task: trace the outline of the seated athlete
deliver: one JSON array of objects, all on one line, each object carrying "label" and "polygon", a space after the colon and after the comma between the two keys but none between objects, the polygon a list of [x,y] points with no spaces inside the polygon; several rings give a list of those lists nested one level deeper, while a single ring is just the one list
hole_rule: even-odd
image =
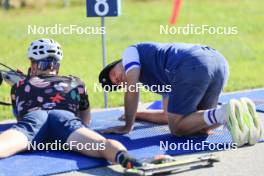
[{"label": "seated athlete", "polygon": [[[122,59],[114,62],[110,64],[102,70],[99,76],[99,81],[107,91],[114,91],[121,87],[126,87],[125,97],[124,101],[125,107],[125,111],[124,118],[126,122],[125,126],[114,127],[104,131],[107,133],[116,133],[121,134],[130,132],[133,128],[133,125],[136,118],[158,123],[168,123],[171,133],[177,136],[188,135],[219,126],[228,122],[229,127],[234,138],[239,139],[239,134],[244,134],[248,137],[248,132],[242,128],[239,129],[237,123],[230,123],[233,121],[240,123],[239,119],[242,114],[236,113],[236,117],[231,112],[237,104],[239,110],[243,109],[239,102],[233,100],[223,106],[217,107],[219,96],[228,78],[229,72],[228,64],[223,55],[211,47],[201,45],[178,43],[159,43],[149,42],[136,44],[129,47],[123,52]],[[153,92],[163,95],[163,110],[159,111],[154,111],[148,110],[144,112],[137,112],[139,96],[138,83],[141,83],[149,88]],[[253,105],[249,108],[252,113],[255,112],[253,103],[247,99],[246,104]],[[257,127],[259,131],[254,134],[256,139],[260,139],[260,127]],[[259,119],[253,114],[250,120],[253,121]],[[249,125],[245,129],[254,127]],[[246,139],[240,143],[246,143]],[[243,115],[249,116],[243,112]],[[244,131],[240,133],[239,130]],[[238,125],[243,126],[243,124]]]},{"label": "seated athlete", "polygon": [[[125,167],[131,167],[141,164],[129,156],[126,149],[120,142],[114,140],[106,139],[103,136],[85,127],[90,123],[90,110],[88,97],[84,83],[79,78],[72,76],[58,76],[60,65],[62,58],[62,51],[60,45],[53,40],[47,39],[41,39],[31,43],[28,52],[28,57],[31,63],[30,71],[27,78],[14,85],[11,91],[11,96],[14,113],[17,119],[17,123],[7,130],[0,134],[0,158],[8,157],[22,151],[28,150],[28,146],[34,142],[35,144],[59,141],[63,144],[68,144],[69,148],[84,155],[103,158],[114,163],[118,163]],[[102,144],[100,150],[96,149],[87,150],[83,147],[83,150],[78,150],[78,145],[69,146],[73,141],[77,144],[82,143],[84,147],[87,143],[91,144]]]}]

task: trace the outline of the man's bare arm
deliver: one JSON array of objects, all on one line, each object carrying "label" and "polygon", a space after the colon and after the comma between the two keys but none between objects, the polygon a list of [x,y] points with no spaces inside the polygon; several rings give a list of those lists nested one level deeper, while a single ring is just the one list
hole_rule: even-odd
[{"label": "man's bare arm", "polygon": [[137,68],[130,70],[127,75],[127,83],[128,89],[126,93],[125,94],[124,102],[125,106],[125,111],[126,127],[132,129],[135,119],[137,109],[138,105],[139,97],[139,90],[137,87],[138,80],[140,72],[141,71]]},{"label": "man's bare arm", "polygon": [[139,96],[139,90],[136,89],[140,72],[140,70],[139,68],[135,68],[131,70],[130,70],[127,75],[127,86],[128,90],[125,94],[124,102],[125,100],[125,117],[126,125],[124,126],[120,126],[114,127],[101,131],[103,133],[110,133],[123,134],[128,133],[133,129],[133,125],[135,120],[135,117],[137,109]]},{"label": "man's bare arm", "polygon": [[88,110],[78,111],[77,116],[81,119],[84,124],[89,125],[91,121],[91,119],[90,108],[86,109]]},{"label": "man's bare arm", "polygon": [[168,97],[163,99],[163,110],[149,110],[147,109],[143,110],[139,110],[136,114],[136,119],[160,124],[167,124],[168,122],[167,111],[168,101]]}]

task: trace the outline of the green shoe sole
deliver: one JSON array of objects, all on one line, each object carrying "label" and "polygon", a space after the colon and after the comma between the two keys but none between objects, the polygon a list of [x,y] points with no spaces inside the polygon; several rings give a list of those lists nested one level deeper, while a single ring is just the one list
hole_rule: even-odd
[{"label": "green shoe sole", "polygon": [[256,107],[253,101],[248,98],[244,97],[240,99],[241,104],[243,108],[243,118],[246,124],[249,129],[248,142],[250,145],[254,145],[255,144],[262,138],[263,138],[263,125],[260,119],[257,114],[256,109]]},{"label": "green shoe sole", "polygon": [[227,122],[228,128],[232,136],[233,142],[237,144],[238,147],[242,146],[247,143],[248,143],[248,139],[249,129],[246,124],[243,117],[243,109],[241,104],[240,101],[233,99],[231,99],[228,104],[227,107],[228,117]]}]

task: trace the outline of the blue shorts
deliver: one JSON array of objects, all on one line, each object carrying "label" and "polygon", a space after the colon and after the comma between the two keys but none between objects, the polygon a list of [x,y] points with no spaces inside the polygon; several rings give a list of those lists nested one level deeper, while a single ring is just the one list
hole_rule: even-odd
[{"label": "blue shorts", "polygon": [[169,78],[172,86],[172,90],[169,94],[168,112],[183,115],[185,116],[197,111],[198,110],[204,110],[216,107],[217,105],[219,96],[224,87],[224,86],[228,79],[229,73],[229,69],[228,64],[223,55],[211,48],[206,46],[196,46],[188,50],[184,54],[184,59],[179,67],[178,67],[173,70],[171,70],[173,74]]},{"label": "blue shorts", "polygon": [[11,128],[19,131],[26,135],[30,143],[31,142],[42,143],[55,141],[59,141],[60,140],[64,144],[67,140],[70,134],[76,130],[84,126],[80,118],[77,117],[71,112],[63,110],[37,110],[29,113],[25,115],[22,119],[18,121],[19,122],[11,127]]}]

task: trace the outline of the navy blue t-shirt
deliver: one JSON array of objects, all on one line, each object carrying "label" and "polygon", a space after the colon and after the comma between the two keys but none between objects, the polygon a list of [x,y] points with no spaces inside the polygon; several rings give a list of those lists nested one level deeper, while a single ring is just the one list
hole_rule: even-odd
[{"label": "navy blue t-shirt", "polygon": [[191,44],[175,43],[171,44],[151,43],[141,43],[134,46],[138,49],[141,67],[140,82],[141,82],[148,85],[165,85],[170,84],[168,77],[169,72],[173,69],[175,69],[184,58],[183,53],[182,55],[183,50],[192,48],[195,45]]},{"label": "navy blue t-shirt", "polygon": [[140,72],[139,81],[145,85],[149,87],[153,87],[153,85],[163,89],[157,90],[159,89],[153,91],[160,94],[164,94],[164,90],[161,85],[171,85],[169,78],[172,74],[176,74],[172,71],[178,70],[177,69],[185,59],[191,48],[201,45],[178,43],[163,43],[147,42],[145,43],[141,43],[133,45],[127,48],[124,52],[122,58],[122,62],[126,73],[133,68],[137,67],[140,68]]}]

